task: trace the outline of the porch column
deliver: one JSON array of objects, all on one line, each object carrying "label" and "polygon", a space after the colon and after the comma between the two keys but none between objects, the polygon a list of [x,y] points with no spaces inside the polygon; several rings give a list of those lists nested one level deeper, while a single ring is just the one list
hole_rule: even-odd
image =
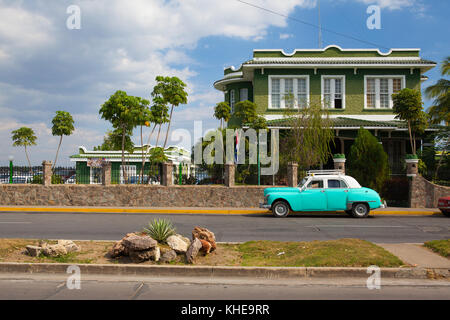
[{"label": "porch column", "polygon": [[169,162],[166,162],[162,164],[162,179],[161,184],[165,186],[172,186],[173,184],[173,163]]},{"label": "porch column", "polygon": [[106,162],[108,163],[104,163],[102,167],[102,185],[107,186],[111,185],[111,169],[112,167],[111,162]]},{"label": "porch column", "polygon": [[227,163],[225,164],[224,181],[226,187],[233,187],[235,183],[235,165],[232,163]]},{"label": "porch column", "polygon": [[52,179],[51,181],[52,175],[52,162],[50,161],[43,161],[42,165],[43,167],[43,175],[42,182],[44,186],[50,186],[52,183]]},{"label": "porch column", "polygon": [[287,167],[288,185],[290,187],[296,187],[298,184],[297,180],[298,168],[298,164],[295,162],[289,162]]}]

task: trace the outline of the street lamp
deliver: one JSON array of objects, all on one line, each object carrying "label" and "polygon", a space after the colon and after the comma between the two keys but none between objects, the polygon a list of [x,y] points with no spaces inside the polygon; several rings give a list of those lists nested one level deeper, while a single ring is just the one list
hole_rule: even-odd
[{"label": "street lamp", "polygon": [[9,157],[9,170],[10,168],[9,183],[12,184],[13,182],[13,163],[14,157],[15,156],[11,155]]}]

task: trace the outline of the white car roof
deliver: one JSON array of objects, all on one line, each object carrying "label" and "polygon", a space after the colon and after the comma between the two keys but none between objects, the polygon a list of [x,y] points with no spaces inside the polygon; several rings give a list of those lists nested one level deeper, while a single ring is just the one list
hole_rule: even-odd
[{"label": "white car roof", "polygon": [[347,184],[349,188],[361,188],[361,185],[352,177],[347,175],[341,174],[335,174],[331,175],[310,175],[305,178],[311,178],[311,180],[322,180],[327,179],[325,180],[334,179],[340,179],[344,180]]}]

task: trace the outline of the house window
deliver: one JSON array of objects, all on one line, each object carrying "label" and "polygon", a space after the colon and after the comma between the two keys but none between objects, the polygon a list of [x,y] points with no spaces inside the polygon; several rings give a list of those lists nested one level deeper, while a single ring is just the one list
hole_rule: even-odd
[{"label": "house window", "polygon": [[102,182],[102,168],[92,167],[90,167],[90,184],[101,184]]},{"label": "house window", "polygon": [[136,165],[120,165],[120,184],[124,184],[125,183],[124,170],[127,178],[127,183],[131,183],[131,182],[136,180],[137,171],[136,169]]},{"label": "house window", "polygon": [[271,90],[272,88],[271,97],[272,101],[271,99],[272,105],[271,103],[272,108],[279,108],[281,107],[280,90],[280,85],[281,79],[272,79],[272,83]]},{"label": "house window", "polygon": [[324,108],[335,109],[343,109],[345,106],[344,100],[345,98],[345,76],[322,76],[322,96],[323,104]]},{"label": "house window", "polygon": [[240,91],[240,97],[239,95],[240,101],[242,101],[248,100],[248,89],[246,88],[241,88]]},{"label": "house window", "polygon": [[309,76],[269,76],[269,108],[273,109],[286,108],[290,108],[305,107],[309,101]]},{"label": "house window", "polygon": [[386,76],[365,76],[365,108],[372,109],[380,108],[381,109],[389,109],[393,107],[392,94],[397,92],[404,88],[404,77]]},{"label": "house window", "polygon": [[234,113],[235,97],[235,92],[236,91],[232,90],[230,92],[230,103],[231,113]]}]

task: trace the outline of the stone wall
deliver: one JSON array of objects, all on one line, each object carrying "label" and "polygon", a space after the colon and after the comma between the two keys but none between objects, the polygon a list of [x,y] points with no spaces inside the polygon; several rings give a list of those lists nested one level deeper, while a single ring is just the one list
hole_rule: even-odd
[{"label": "stone wall", "polygon": [[410,178],[410,192],[409,203],[411,208],[437,208],[437,203],[439,198],[445,196],[450,196],[450,187],[440,186],[432,183],[428,181],[420,175],[418,174],[415,176]]},{"label": "stone wall", "polygon": [[53,185],[49,186],[37,185],[11,185],[5,184],[0,186],[0,205],[45,206],[77,206],[132,207],[258,207],[263,200],[263,190],[268,186],[238,186],[234,187],[216,186],[172,186],[168,187],[160,186],[114,185],[109,186],[93,185]]}]

